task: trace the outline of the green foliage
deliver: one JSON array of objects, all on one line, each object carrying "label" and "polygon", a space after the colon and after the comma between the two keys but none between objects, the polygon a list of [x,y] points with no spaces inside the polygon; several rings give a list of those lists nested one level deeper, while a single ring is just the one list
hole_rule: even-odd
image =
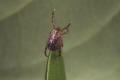
[{"label": "green foliage", "polygon": [[50,51],[50,53],[49,51],[50,55],[48,59],[47,68],[46,76],[46,80],[66,80],[65,73],[64,63],[63,56],[59,56],[58,53],[60,52],[56,51]]},{"label": "green foliage", "polygon": [[44,55],[44,49],[46,42],[47,38],[51,28],[51,19],[50,14],[54,7],[56,8],[55,19],[55,24],[62,27],[66,26],[71,20],[73,25],[71,25],[69,34],[63,36],[64,47],[63,48],[63,54],[65,66],[67,80],[120,80],[120,0],[0,0],[0,80],[44,80],[46,58]]}]

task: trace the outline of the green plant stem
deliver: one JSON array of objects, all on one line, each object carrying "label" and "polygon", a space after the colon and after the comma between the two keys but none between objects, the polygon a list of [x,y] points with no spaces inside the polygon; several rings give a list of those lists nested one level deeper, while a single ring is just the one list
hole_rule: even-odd
[{"label": "green plant stem", "polygon": [[58,54],[59,54],[58,50],[54,51],[50,51],[49,53],[49,57],[47,62],[46,71],[46,80],[66,80],[65,72],[64,63],[63,56],[59,56]]}]

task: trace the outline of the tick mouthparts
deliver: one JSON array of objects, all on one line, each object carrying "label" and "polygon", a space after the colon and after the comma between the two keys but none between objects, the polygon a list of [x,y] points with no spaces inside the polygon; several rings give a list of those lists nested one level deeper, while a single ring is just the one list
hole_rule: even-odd
[{"label": "tick mouthparts", "polygon": [[55,12],[56,10],[54,7],[53,11]]}]

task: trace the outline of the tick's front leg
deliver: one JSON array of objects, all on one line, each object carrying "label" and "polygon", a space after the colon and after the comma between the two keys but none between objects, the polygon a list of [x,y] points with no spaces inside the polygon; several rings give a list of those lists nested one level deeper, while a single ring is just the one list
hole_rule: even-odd
[{"label": "tick's front leg", "polygon": [[55,15],[55,9],[54,9],[51,14],[52,18],[52,25],[54,29],[55,27],[54,19]]},{"label": "tick's front leg", "polygon": [[62,35],[67,34],[69,31],[69,27],[71,24],[70,22],[67,26],[62,29]]}]

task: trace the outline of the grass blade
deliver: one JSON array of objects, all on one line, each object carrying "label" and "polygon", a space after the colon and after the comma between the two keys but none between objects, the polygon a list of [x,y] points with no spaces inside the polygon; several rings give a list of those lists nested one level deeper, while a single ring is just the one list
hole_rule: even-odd
[{"label": "grass blade", "polygon": [[59,56],[58,54],[59,54],[57,50],[55,51],[50,51],[49,53],[50,55],[47,62],[46,71],[46,80],[66,80],[65,72],[64,63],[63,56]]}]

